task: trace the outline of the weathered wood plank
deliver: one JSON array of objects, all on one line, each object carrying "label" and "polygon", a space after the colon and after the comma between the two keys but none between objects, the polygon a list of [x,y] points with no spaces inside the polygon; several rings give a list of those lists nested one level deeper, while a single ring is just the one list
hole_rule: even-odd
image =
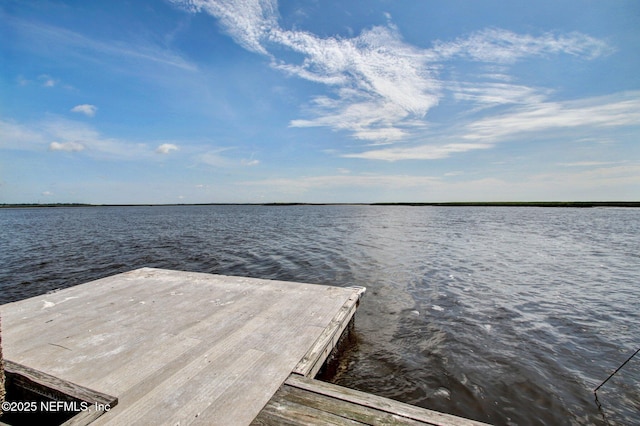
[{"label": "weathered wood plank", "polygon": [[196,419],[190,424],[197,425],[208,425],[212,424],[227,425],[235,424],[242,425],[248,425],[257,414],[275,393],[273,388],[261,384],[268,383],[272,384],[283,382],[282,372],[275,361],[279,356],[274,353],[264,353],[261,359],[260,368],[245,371],[235,377],[234,385],[210,403],[209,407]]},{"label": "weathered wood plank", "polygon": [[104,407],[108,410],[118,405],[118,398],[72,383],[61,380],[58,378],[50,375],[19,364],[9,360],[5,360],[6,371],[11,377],[12,382],[17,386],[54,401],[73,401],[84,402],[88,404],[88,410],[80,412],[64,423],[63,426],[82,426],[87,425],[105,413],[104,409],[97,407]]},{"label": "weathered wood plank", "polygon": [[425,423],[395,414],[358,404],[353,403],[340,399],[290,386],[285,384],[276,394],[278,402],[286,401],[290,403],[294,403],[330,413],[334,414],[338,416],[365,424],[372,425],[386,425],[390,426],[397,425],[412,426],[425,425]]},{"label": "weathered wood plank", "polygon": [[[113,410],[108,418],[99,419],[96,424],[108,424],[112,419],[115,424],[133,424],[155,405],[172,404],[176,399],[177,395],[190,388],[192,381],[207,368],[214,368],[222,376],[232,374],[228,369],[235,359],[243,356],[241,344],[244,336],[259,327],[258,322],[253,321],[246,324],[239,330],[218,342],[214,346],[209,346],[205,352],[199,354],[187,363],[176,362],[172,364],[173,371],[162,370],[163,375],[154,375],[148,383],[143,382],[129,391],[123,393],[120,399],[122,408]],[[178,410],[185,418],[192,414]],[[260,351],[251,351],[249,355],[260,355]]]},{"label": "weathered wood plank", "polygon": [[70,396],[69,400],[75,399],[92,403],[107,404],[111,406],[116,406],[118,401],[117,397],[93,390],[58,378],[45,373],[17,363],[10,360],[4,360],[6,372],[16,376],[15,380],[21,380],[22,384],[30,386],[27,388],[48,397],[47,391],[52,390]]},{"label": "weathered wood plank", "polygon": [[111,394],[121,394],[146,380],[157,371],[174,362],[184,363],[188,359],[193,359],[192,351],[194,347],[197,354],[204,351],[201,341],[197,339],[162,334],[145,345],[137,345],[135,350],[130,352],[126,359],[117,364],[109,365],[109,374],[95,375],[87,381],[92,388],[108,390]]},{"label": "weathered wood plank", "polygon": [[362,425],[367,423],[362,423],[302,404],[300,404],[283,399],[270,402],[251,423],[252,426],[279,426],[281,425],[294,426],[355,425]]},{"label": "weathered wood plank", "polygon": [[293,372],[310,377],[314,377],[320,369],[327,358],[337,343],[344,330],[345,330],[354,314],[361,296],[365,290],[361,288],[354,288],[355,292],[345,302],[313,345],[296,366]]},{"label": "weathered wood plank", "polygon": [[[255,398],[247,397],[252,389],[244,387],[243,377],[254,377],[254,372],[264,366],[265,354],[260,351],[250,349],[243,353],[234,353],[226,354],[216,362],[212,362],[189,381],[174,392],[168,400],[157,401],[149,406],[142,419],[146,424],[190,424],[200,419],[206,424],[230,425],[235,424],[246,424],[249,420],[243,420],[242,416],[253,416],[259,407],[253,407],[257,403]],[[234,394],[231,403],[215,404],[220,400],[229,399],[229,394],[241,389],[240,394]],[[220,366],[224,366],[225,374],[220,374]],[[219,409],[208,410],[212,406]]]},{"label": "weathered wood plank", "polygon": [[81,412],[62,424],[61,426],[83,426],[91,424],[95,420],[105,413],[94,409],[89,409],[91,410]]},{"label": "weathered wood plank", "polygon": [[317,380],[310,379],[296,374],[291,374],[284,384],[353,403],[402,416],[407,418],[434,425],[453,426],[479,426],[486,424],[479,422],[414,406],[389,399],[328,383]]}]

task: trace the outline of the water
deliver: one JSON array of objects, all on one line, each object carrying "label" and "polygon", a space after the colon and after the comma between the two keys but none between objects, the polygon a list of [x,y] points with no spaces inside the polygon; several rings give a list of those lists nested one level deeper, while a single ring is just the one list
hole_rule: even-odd
[{"label": "water", "polygon": [[593,209],[453,207],[330,206],[181,206],[177,207],[110,207],[0,210],[0,303],[10,302],[144,266],[345,286],[360,285],[369,288],[357,312],[355,343],[342,355],[340,367],[332,382],[417,405],[500,425],[640,424],[640,356],[633,359],[598,392],[601,409],[597,407],[592,390],[640,346],[640,209]]}]

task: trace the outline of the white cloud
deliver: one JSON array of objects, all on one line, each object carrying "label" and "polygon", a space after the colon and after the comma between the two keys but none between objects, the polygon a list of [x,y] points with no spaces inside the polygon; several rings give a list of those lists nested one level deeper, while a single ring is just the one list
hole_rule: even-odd
[{"label": "white cloud", "polygon": [[262,45],[263,40],[269,30],[277,26],[277,2],[273,0],[241,0],[237,1],[229,0],[170,0],[174,3],[180,5],[193,12],[203,11],[219,19],[226,32],[239,44],[248,50],[264,54],[268,54]]},{"label": "white cloud", "polygon": [[[409,138],[401,145],[393,145],[388,147],[348,153],[329,152],[343,157],[390,161],[411,160],[432,160],[446,158],[454,154],[481,149],[490,149],[500,142],[520,140],[524,136],[539,137],[543,132],[570,129],[576,143],[589,142],[593,144],[611,143],[609,139],[594,138],[595,130],[615,127],[636,126],[640,123],[640,91],[638,92],[626,92],[600,97],[561,102],[536,102],[517,104],[506,113],[487,115],[480,119],[463,121],[439,130],[423,129],[418,136]],[[583,132],[591,136],[586,139],[581,137]],[[424,141],[439,141],[428,143]]]},{"label": "white cloud", "polygon": [[[558,34],[546,33],[541,35],[519,34],[498,28],[482,30],[451,41],[436,41],[430,49],[419,48],[406,43],[392,23],[367,29],[354,37],[321,37],[304,31],[283,29],[278,22],[277,2],[273,0],[172,0],[193,12],[202,11],[218,18],[225,31],[239,44],[248,50],[268,56],[273,67],[294,76],[325,85],[332,91],[332,96],[317,96],[304,111],[307,117],[290,120],[291,127],[321,126],[350,133],[357,139],[382,143],[392,143],[414,137],[424,125],[427,113],[441,101],[446,89],[452,90],[455,99],[487,106],[507,104],[539,104],[547,98],[548,91],[512,84],[508,66],[524,58],[566,54],[592,59],[612,52],[612,48],[605,42],[581,33]],[[485,79],[479,82],[445,82],[439,75],[450,60],[462,60],[485,63],[490,72],[474,76],[473,80]],[[300,61],[294,61],[282,54],[282,50],[297,53]]]},{"label": "white cloud", "polygon": [[452,85],[449,89],[454,93],[454,98],[458,100],[491,105],[518,104],[534,104],[542,102],[547,98],[550,93],[546,90],[537,89],[521,85],[503,83],[487,82],[473,83],[464,82]]},{"label": "white cloud", "polygon": [[394,27],[375,27],[362,32],[358,37],[346,39],[332,37],[323,39],[308,33],[296,31],[271,31],[270,40],[304,55],[305,59],[300,65],[287,64],[279,67],[301,77],[354,90],[360,95],[374,96],[375,101],[383,100],[392,103],[408,113],[422,116],[432,107],[437,104],[440,84],[436,79],[434,70],[427,63],[428,55],[402,41]]},{"label": "white cloud", "polygon": [[49,146],[49,150],[53,151],[79,152],[84,150],[85,146],[83,144],[76,142],[71,141],[62,143],[56,142],[52,142]]},{"label": "white cloud", "polygon": [[344,89],[340,91],[341,99],[337,100],[326,97],[319,97],[314,100],[314,111],[319,117],[306,120],[301,119],[291,121],[290,127],[305,127],[326,126],[338,130],[351,131],[354,137],[358,139],[382,142],[387,142],[400,140],[407,136],[409,128],[422,126],[422,122],[408,119],[409,113],[394,103],[380,99],[376,99],[372,96]]},{"label": "white cloud", "polygon": [[517,134],[543,131],[551,129],[583,127],[609,127],[638,125],[640,121],[640,91],[636,91],[574,101],[558,102],[545,102],[524,106],[505,114],[487,117],[468,124],[464,139],[491,141],[503,140]]},{"label": "white cloud", "polygon": [[42,192],[42,195],[45,196],[50,196],[54,195],[53,192],[49,191],[46,191]]},{"label": "white cloud", "polygon": [[86,104],[82,104],[76,106],[71,109],[71,112],[74,112],[83,114],[90,117],[94,117],[97,110],[97,107],[94,105]]},{"label": "white cloud", "polygon": [[367,159],[374,160],[396,161],[401,160],[432,160],[446,158],[455,153],[461,153],[473,150],[493,148],[493,144],[473,143],[451,143],[442,145],[426,145],[411,147],[393,147],[384,149],[372,150],[359,153],[343,154],[342,157]]},{"label": "white cloud", "polygon": [[159,145],[156,150],[155,152],[159,154],[168,154],[172,151],[176,151],[180,149],[177,145],[169,143],[164,143],[160,145]]},{"label": "white cloud", "polygon": [[442,60],[456,57],[484,62],[508,64],[526,57],[539,56],[562,53],[594,59],[600,56],[612,53],[613,49],[605,42],[578,32],[558,35],[547,33],[537,37],[526,34],[518,34],[497,28],[483,30],[450,42],[439,41],[434,44],[433,51]]},{"label": "white cloud", "polygon": [[592,161],[577,161],[579,162],[561,163],[555,163],[559,166],[568,167],[588,167],[599,166],[615,164],[615,163],[610,162]]}]

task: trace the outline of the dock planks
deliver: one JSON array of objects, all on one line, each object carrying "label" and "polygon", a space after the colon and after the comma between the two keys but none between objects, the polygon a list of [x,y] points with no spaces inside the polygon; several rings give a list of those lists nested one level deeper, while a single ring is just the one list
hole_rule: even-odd
[{"label": "dock planks", "polygon": [[[197,424],[246,425],[252,421],[303,358],[314,367],[323,361],[326,343],[338,338],[327,334],[327,328],[338,332],[345,327],[363,289],[326,286],[143,268],[49,294],[1,306],[4,355],[6,359],[88,389],[117,398],[118,404],[92,423],[98,425],[143,424]],[[311,354],[318,341],[322,341],[322,349]]]}]

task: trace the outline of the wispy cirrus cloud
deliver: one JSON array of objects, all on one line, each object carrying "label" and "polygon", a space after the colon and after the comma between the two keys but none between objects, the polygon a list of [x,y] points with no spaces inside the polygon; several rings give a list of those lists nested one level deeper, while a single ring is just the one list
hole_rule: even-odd
[{"label": "wispy cirrus cloud", "polygon": [[405,139],[415,127],[423,126],[422,120],[429,110],[438,104],[441,93],[441,83],[437,78],[436,68],[428,62],[428,56],[418,49],[403,42],[396,28],[392,27],[376,27],[362,32],[359,36],[351,38],[330,37],[325,39],[304,32],[288,31],[274,31],[270,41],[277,43],[303,55],[304,60],[297,64],[274,61],[273,66],[297,77],[326,84],[333,90],[333,96],[323,96],[315,98],[307,110],[309,118],[292,120],[290,126],[295,127],[326,127],[351,133],[355,138],[376,143],[387,143]]},{"label": "wispy cirrus cloud", "polygon": [[638,125],[640,121],[640,91],[631,91],[606,96],[563,102],[541,102],[530,105],[521,106],[507,113],[486,117],[470,123],[466,126],[466,132],[462,137],[467,140],[486,141],[500,141],[518,134],[544,131],[554,129],[584,127],[588,128],[599,127],[612,127]]},{"label": "wispy cirrus cloud", "polygon": [[[506,113],[489,116],[475,120],[469,119],[438,133],[428,129],[401,146],[397,145],[352,153],[338,154],[342,157],[389,161],[412,160],[431,160],[447,158],[453,155],[471,151],[489,149],[507,140],[515,141],[549,131],[573,130],[578,129],[589,134],[601,129],[629,126],[637,126],[640,121],[640,91],[619,93],[601,97],[588,98],[577,101],[525,103],[518,103]],[[579,138],[575,141],[593,144],[603,144],[600,139],[588,138],[584,140]]]},{"label": "wispy cirrus cloud", "polygon": [[[99,60],[100,54],[129,60],[142,61],[193,71],[198,70],[195,65],[176,53],[160,45],[147,41],[102,40],[94,39],[70,30],[37,22],[26,21],[15,17],[6,17],[4,23],[18,34],[27,49],[39,49],[50,54],[58,54],[63,51],[72,56],[80,56],[92,61]],[[47,87],[53,87],[59,82],[45,74],[39,77],[43,85]]]},{"label": "wispy cirrus cloud", "polygon": [[614,49],[606,42],[578,32],[562,34],[545,33],[539,36],[535,36],[528,34],[518,34],[507,30],[496,28],[490,28],[448,42],[437,41],[431,50],[440,60],[446,60],[452,58],[460,58],[475,61],[503,64],[511,64],[523,58],[556,54],[568,54],[593,59],[603,55],[613,53]]},{"label": "wispy cirrus cloud", "polygon": [[[398,29],[391,23],[366,29],[354,37],[321,37],[306,31],[282,28],[278,20],[278,6],[276,0],[172,0],[192,12],[204,12],[218,18],[224,29],[235,41],[246,49],[269,57],[272,67],[293,76],[325,85],[332,94],[314,97],[303,110],[306,117],[291,119],[290,127],[324,127],[349,133],[356,139],[375,145],[414,141],[414,146],[345,154],[346,157],[387,160],[444,158],[455,153],[490,147],[491,136],[507,135],[518,121],[531,118],[524,130],[538,128],[543,124],[535,116],[549,117],[545,110],[556,114],[554,122],[559,126],[567,124],[572,111],[562,104],[548,102],[551,90],[513,83],[509,71],[510,66],[525,58],[570,55],[590,60],[612,53],[614,49],[606,42],[578,32],[563,34],[545,33],[537,35],[520,34],[498,28],[485,29],[448,41],[436,40],[430,48],[419,48],[404,41]],[[449,93],[455,101],[470,103],[471,111],[500,105],[523,106],[520,110],[504,116],[492,117],[469,124],[465,138],[484,140],[478,144],[453,143],[429,144],[415,142],[427,126],[426,115]],[[441,72],[453,60],[483,63],[487,71],[473,76],[460,76],[455,80],[441,78]],[[295,52],[296,62],[282,52]]]},{"label": "wispy cirrus cloud", "polygon": [[458,83],[454,83],[447,89],[453,92],[454,99],[489,106],[515,104],[535,104],[543,102],[547,99],[551,91],[527,86],[500,82],[481,82],[477,83],[463,82]]},{"label": "wispy cirrus cloud", "polygon": [[264,39],[272,29],[277,28],[277,2],[272,0],[222,0],[218,1],[202,0],[170,0],[176,4],[180,5],[193,12],[204,11],[218,19],[225,30],[236,42],[248,50],[267,55],[267,50],[263,47]]},{"label": "wispy cirrus cloud", "polygon": [[348,154],[343,154],[342,157],[376,160],[394,161],[411,159],[416,160],[432,160],[446,158],[453,154],[476,150],[493,148],[493,144],[483,143],[447,143],[449,144],[436,145],[430,144],[411,147],[396,147],[366,151],[358,153]]},{"label": "wispy cirrus cloud", "polygon": [[253,154],[249,159],[243,158],[239,159],[230,155],[226,155],[222,153],[229,153],[235,149],[232,147],[219,147],[214,149],[209,149],[202,153],[196,155],[196,161],[203,164],[217,168],[232,168],[240,166],[257,166],[261,162],[257,159],[253,158]]},{"label": "wispy cirrus cloud", "polygon": [[578,162],[562,163],[556,163],[556,165],[564,167],[587,167],[602,166],[616,164],[618,163],[613,162],[591,161],[576,161]]}]

